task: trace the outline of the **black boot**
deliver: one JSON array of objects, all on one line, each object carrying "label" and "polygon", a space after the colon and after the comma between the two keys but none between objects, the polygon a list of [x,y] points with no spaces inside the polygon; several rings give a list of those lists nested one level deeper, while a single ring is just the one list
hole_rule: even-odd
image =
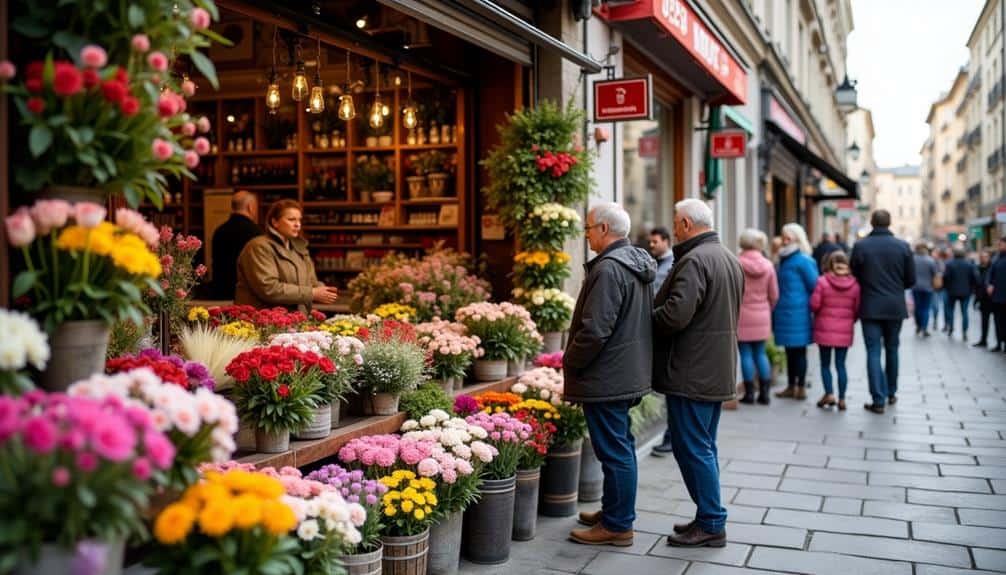
[{"label": "black boot", "polygon": [[759,381],[759,391],[757,399],[758,404],[767,405],[770,403],[770,391],[771,381],[767,379],[763,379]]},{"label": "black boot", "polygon": [[755,404],[754,383],[750,381],[744,381],[743,383],[745,391],[744,396],[740,399],[740,403],[747,404]]}]

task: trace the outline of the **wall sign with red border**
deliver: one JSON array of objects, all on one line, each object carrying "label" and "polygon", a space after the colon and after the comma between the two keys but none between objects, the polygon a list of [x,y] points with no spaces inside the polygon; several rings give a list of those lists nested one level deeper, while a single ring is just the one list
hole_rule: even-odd
[{"label": "wall sign with red border", "polygon": [[652,83],[650,74],[642,77],[594,81],[594,122],[607,122],[637,120],[652,120]]},{"label": "wall sign with red border", "polygon": [[716,132],[711,133],[710,149],[711,157],[719,159],[726,159],[741,158],[745,156],[746,152],[747,134],[741,130],[721,130]]}]

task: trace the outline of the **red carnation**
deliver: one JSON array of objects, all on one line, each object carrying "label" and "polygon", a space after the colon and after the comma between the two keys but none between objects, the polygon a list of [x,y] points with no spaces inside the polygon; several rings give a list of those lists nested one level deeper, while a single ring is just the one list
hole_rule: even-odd
[{"label": "red carnation", "polygon": [[93,69],[89,68],[83,71],[83,79],[84,85],[88,90],[96,86],[100,83],[100,77],[97,71]]},{"label": "red carnation", "polygon": [[247,382],[251,374],[247,367],[239,366],[230,375],[239,383],[243,383]]},{"label": "red carnation", "polygon": [[36,115],[40,115],[44,111],[45,107],[45,101],[40,98],[36,97],[28,98],[27,104],[26,104],[29,111]]},{"label": "red carnation", "polygon": [[30,63],[27,67],[25,72],[26,78],[35,79],[42,79],[44,70],[44,66],[43,62],[39,61],[35,61]]},{"label": "red carnation", "polygon": [[105,99],[112,103],[117,104],[123,103],[124,99],[128,96],[128,90],[126,84],[115,80],[108,80],[102,83],[102,91]]},{"label": "red carnation", "polygon": [[260,376],[264,379],[268,381],[272,381],[279,376],[280,370],[274,365],[270,364],[266,364],[261,366],[258,370]]},{"label": "red carnation", "polygon": [[84,81],[81,71],[72,64],[68,62],[56,62],[54,66],[53,89],[56,94],[63,97],[70,97],[80,92],[83,87]]},{"label": "red carnation", "polygon": [[322,357],[319,363],[319,365],[325,373],[333,373],[336,371],[336,367],[332,361],[332,360],[327,357]]},{"label": "red carnation", "polygon": [[277,393],[280,397],[285,398],[289,395],[289,386],[286,384],[280,384],[277,389]]}]

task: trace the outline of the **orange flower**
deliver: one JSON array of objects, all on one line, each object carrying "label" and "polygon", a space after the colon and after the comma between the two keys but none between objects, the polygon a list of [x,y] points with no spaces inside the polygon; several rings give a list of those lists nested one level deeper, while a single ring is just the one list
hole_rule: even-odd
[{"label": "orange flower", "polygon": [[519,403],[524,400],[519,395],[507,392],[500,392],[488,391],[474,397],[482,410],[489,408],[492,411],[505,411],[510,406]]}]

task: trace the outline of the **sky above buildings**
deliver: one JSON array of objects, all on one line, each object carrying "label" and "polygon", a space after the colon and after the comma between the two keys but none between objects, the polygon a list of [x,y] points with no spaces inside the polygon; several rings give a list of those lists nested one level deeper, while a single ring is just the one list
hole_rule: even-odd
[{"label": "sky above buildings", "polygon": [[848,67],[850,78],[858,80],[859,105],[871,109],[876,135],[874,150],[878,166],[887,167],[920,161],[919,151],[928,135],[926,119],[931,104],[949,89],[959,69],[967,63],[969,56],[966,42],[984,4],[982,0],[852,0],[854,28],[848,39]]}]

